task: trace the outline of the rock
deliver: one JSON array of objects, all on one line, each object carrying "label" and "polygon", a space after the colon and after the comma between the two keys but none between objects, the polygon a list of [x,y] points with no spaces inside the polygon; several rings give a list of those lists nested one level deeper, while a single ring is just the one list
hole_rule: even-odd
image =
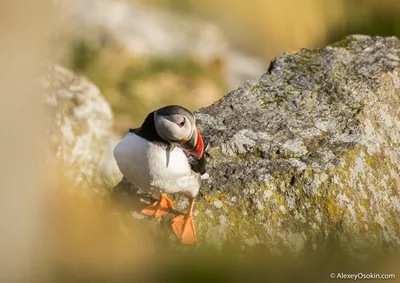
[{"label": "rock", "polygon": [[59,66],[51,66],[48,72],[48,77],[42,81],[42,86],[45,93],[45,105],[47,125],[49,137],[49,150],[56,164],[61,164],[70,169],[67,173],[71,178],[81,184],[91,185],[95,183],[103,183],[101,176],[120,178],[121,176],[115,162],[110,154],[113,146],[110,141],[113,119],[111,110],[108,104],[101,95],[97,87],[85,78],[78,76]]},{"label": "rock", "polygon": [[400,82],[399,74],[400,62],[400,40],[394,37],[370,37],[356,35],[320,49],[302,49],[296,53],[286,53],[276,58],[271,64],[267,73],[258,80],[249,81],[214,104],[198,111],[196,115],[201,132],[211,137],[207,170],[209,177],[204,180],[196,207],[196,219],[199,239],[221,245],[235,239],[246,245],[250,243],[260,243],[271,247],[279,245],[300,251],[307,245],[315,245],[321,240],[333,239],[339,244],[356,249],[371,245],[398,247],[400,243]]},{"label": "rock", "polygon": [[60,7],[61,17],[73,34],[100,46],[107,42],[116,42],[127,49],[133,54],[148,57],[156,56],[167,57],[194,57],[210,63],[220,59],[226,63],[226,79],[230,88],[236,88],[245,80],[259,77],[263,71],[263,64],[254,58],[241,52],[229,44],[222,32],[215,24],[198,19],[194,17],[143,6],[137,4],[111,0],[63,0],[58,3]]},{"label": "rock", "polygon": [[299,252],[308,247],[316,247],[334,242],[336,246],[358,250],[371,247],[383,247],[398,248],[400,244],[400,120],[400,40],[394,37],[350,36],[339,42],[320,49],[303,49],[296,53],[283,54],[272,62],[268,71],[258,80],[249,81],[214,104],[197,112],[198,127],[203,134],[212,137],[208,151],[207,177],[203,178],[203,182],[194,213],[200,241],[221,247],[232,242],[242,247],[264,245],[273,251],[280,247]]}]

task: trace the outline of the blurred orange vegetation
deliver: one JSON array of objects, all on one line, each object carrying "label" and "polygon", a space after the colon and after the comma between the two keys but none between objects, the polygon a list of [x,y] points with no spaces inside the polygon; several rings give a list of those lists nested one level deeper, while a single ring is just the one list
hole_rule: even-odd
[{"label": "blurred orange vegetation", "polygon": [[93,276],[110,280],[128,276],[133,277],[144,272],[151,262],[154,255],[154,246],[148,235],[144,233],[144,229],[137,226],[132,218],[118,213],[109,198],[102,198],[98,196],[86,197],[72,193],[67,181],[62,183],[48,195],[46,201],[46,210],[49,221],[48,229],[53,243],[48,246],[51,266],[50,272],[58,281],[64,277],[89,278]]}]

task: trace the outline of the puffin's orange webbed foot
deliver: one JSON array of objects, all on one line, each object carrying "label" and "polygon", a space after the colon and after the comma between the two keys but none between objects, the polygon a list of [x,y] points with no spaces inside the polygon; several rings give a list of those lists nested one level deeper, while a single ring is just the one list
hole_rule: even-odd
[{"label": "puffin's orange webbed foot", "polygon": [[191,202],[189,211],[187,215],[181,215],[177,216],[172,219],[172,228],[175,234],[180,241],[184,244],[189,244],[189,245],[197,243],[197,239],[195,226],[192,214],[194,202],[194,198]]},{"label": "puffin's orange webbed foot", "polygon": [[188,215],[180,215],[172,219],[172,228],[175,234],[181,242],[181,243],[190,245],[192,244],[196,244],[197,242],[196,232],[193,217]]},{"label": "puffin's orange webbed foot", "polygon": [[149,216],[153,216],[157,217],[162,216],[168,214],[169,210],[175,207],[171,199],[168,198],[166,194],[162,193],[164,194],[161,194],[160,199],[142,210],[141,212],[146,215]]}]

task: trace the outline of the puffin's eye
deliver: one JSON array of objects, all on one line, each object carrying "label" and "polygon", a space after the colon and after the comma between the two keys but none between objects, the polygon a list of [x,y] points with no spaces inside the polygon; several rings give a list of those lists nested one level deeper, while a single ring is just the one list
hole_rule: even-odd
[{"label": "puffin's eye", "polygon": [[185,124],[185,119],[186,121],[185,117],[179,124],[178,122],[178,126],[182,128]]}]

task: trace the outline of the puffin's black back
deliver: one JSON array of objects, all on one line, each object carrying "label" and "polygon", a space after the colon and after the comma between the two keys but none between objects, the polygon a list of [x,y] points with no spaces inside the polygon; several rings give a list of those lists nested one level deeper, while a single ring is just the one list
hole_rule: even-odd
[{"label": "puffin's black back", "polygon": [[134,129],[129,129],[129,132],[135,133],[137,135],[147,140],[152,142],[155,141],[164,143],[168,145],[169,143],[158,135],[158,134],[155,127],[154,115],[154,111],[149,114],[148,115],[143,123],[140,128]]}]

